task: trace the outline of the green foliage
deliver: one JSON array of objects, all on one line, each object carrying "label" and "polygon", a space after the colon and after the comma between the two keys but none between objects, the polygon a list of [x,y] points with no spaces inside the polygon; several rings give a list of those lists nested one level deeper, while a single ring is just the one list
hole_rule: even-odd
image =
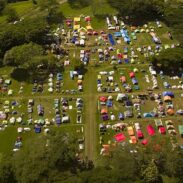
[{"label": "green foliage", "polygon": [[68,0],[69,5],[73,8],[82,8],[90,5],[92,1],[93,0]]},{"label": "green foliage", "polygon": [[156,65],[161,65],[162,68],[166,70],[170,70],[173,69],[175,70],[180,68],[183,67],[183,48],[179,47],[172,49],[168,49],[160,53],[159,56],[154,57],[153,60],[153,64]]},{"label": "green foliage", "polygon": [[15,171],[16,177],[19,183],[28,183],[41,182],[39,183],[48,182],[61,182],[72,176],[77,169],[78,165],[75,154],[76,154],[76,139],[69,135],[55,132],[45,137],[41,136],[38,141],[37,137],[29,142],[26,147],[19,152],[15,154],[14,159],[15,167]]},{"label": "green foliage", "polygon": [[57,24],[62,23],[64,18],[63,13],[56,8],[51,8],[49,11],[47,18],[48,23],[51,24]]},{"label": "green foliage", "polygon": [[161,14],[164,12],[164,7],[165,5],[164,0],[150,0],[152,1],[146,0],[118,0],[114,1],[112,0],[108,0],[108,1],[111,5],[112,6],[118,10],[120,15],[127,16],[125,15],[132,16],[138,18],[140,18],[138,17],[144,18],[144,16],[153,16]]},{"label": "green foliage", "polygon": [[49,9],[48,10],[51,8],[58,6],[58,4],[57,0],[37,0],[39,7],[40,5],[41,10]]},{"label": "green foliage", "polygon": [[158,169],[155,163],[153,162],[154,161],[150,162],[144,170],[143,169],[141,174],[143,178],[143,181],[146,183],[158,183],[159,181],[159,174]]},{"label": "green foliage", "polygon": [[172,6],[167,6],[165,13],[164,20],[168,26],[172,28],[174,35],[174,37],[182,43],[183,43],[183,23],[182,19],[183,15],[183,11],[181,5],[177,4],[179,5],[175,6],[175,2]]},{"label": "green foliage", "polygon": [[0,0],[0,14],[2,12],[6,5],[6,0]]},{"label": "green foliage", "polygon": [[15,9],[7,7],[5,10],[5,14],[7,15],[7,21],[10,22],[17,21],[19,18],[17,13]]},{"label": "green foliage", "polygon": [[7,51],[4,57],[3,63],[6,65],[23,66],[29,62],[33,57],[38,56],[43,54],[43,50],[41,46],[37,45],[38,44],[28,43],[30,44],[26,44],[19,46],[13,47],[11,50]]},{"label": "green foliage", "polygon": [[48,31],[47,27],[47,23],[45,19],[43,17],[39,17],[39,20],[36,16],[35,18],[28,18],[20,22],[15,25],[11,24],[0,28],[0,53],[1,53],[0,57],[3,57],[4,53],[8,50],[15,46],[17,46],[31,41],[39,44],[43,44],[44,42],[45,36]]},{"label": "green foliage", "polygon": [[16,183],[16,179],[15,179],[13,167],[12,163],[12,159],[9,157],[4,157],[1,162],[0,165],[0,182],[3,183],[8,183],[12,182]]},{"label": "green foliage", "polygon": [[37,56],[33,57],[29,60],[30,61],[26,63],[26,68],[29,70],[27,71],[34,72],[39,72],[39,70],[40,68],[47,71],[53,70],[57,68],[57,59],[52,55],[46,55],[42,56]]}]

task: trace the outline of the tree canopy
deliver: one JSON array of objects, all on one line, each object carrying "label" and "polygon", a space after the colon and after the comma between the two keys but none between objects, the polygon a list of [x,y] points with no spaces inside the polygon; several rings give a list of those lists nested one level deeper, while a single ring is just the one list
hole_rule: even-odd
[{"label": "tree canopy", "polygon": [[164,11],[165,4],[164,0],[150,0],[152,1],[146,0],[118,0],[112,1],[114,0],[108,0],[109,4],[118,10],[120,15],[125,16],[132,16],[137,18],[142,17],[140,18],[147,16],[153,16],[162,14]]},{"label": "tree canopy", "polygon": [[155,57],[151,60],[153,60],[153,64],[156,65],[160,65],[162,69],[169,70],[173,69],[174,70],[181,68],[183,68],[183,48],[179,47],[172,49],[167,49],[159,54],[160,55]]},{"label": "tree canopy", "polygon": [[5,65],[22,66],[26,65],[33,57],[42,55],[43,53],[43,48],[39,45],[32,43],[28,43],[30,44],[24,44],[20,46],[13,47],[11,50],[7,51],[4,57],[4,59],[3,61]]}]

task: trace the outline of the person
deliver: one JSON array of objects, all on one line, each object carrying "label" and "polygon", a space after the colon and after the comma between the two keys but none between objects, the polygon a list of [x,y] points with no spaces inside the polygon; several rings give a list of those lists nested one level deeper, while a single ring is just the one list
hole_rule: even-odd
[{"label": "person", "polygon": [[171,32],[168,32],[168,35],[171,40],[173,39]]}]

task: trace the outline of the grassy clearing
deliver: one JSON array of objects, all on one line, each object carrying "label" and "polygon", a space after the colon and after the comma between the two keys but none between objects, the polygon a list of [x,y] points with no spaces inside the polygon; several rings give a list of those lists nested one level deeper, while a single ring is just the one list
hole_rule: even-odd
[{"label": "grassy clearing", "polygon": [[25,14],[30,13],[33,8],[33,4],[32,1],[25,1],[21,2],[11,3],[7,6],[14,9],[15,9],[19,16],[21,16]]}]

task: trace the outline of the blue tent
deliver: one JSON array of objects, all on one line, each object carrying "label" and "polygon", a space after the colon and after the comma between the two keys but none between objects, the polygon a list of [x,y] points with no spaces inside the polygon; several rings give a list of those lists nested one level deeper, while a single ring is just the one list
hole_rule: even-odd
[{"label": "blue tent", "polygon": [[120,112],[118,116],[119,120],[123,120],[124,119],[124,115]]},{"label": "blue tent", "polygon": [[146,118],[152,117],[154,116],[150,113],[145,113],[143,114],[144,118]]},{"label": "blue tent", "polygon": [[170,91],[165,91],[164,93],[163,91],[163,96],[167,96],[174,97],[174,93]]},{"label": "blue tent", "polygon": [[114,37],[121,37],[122,36],[121,32],[114,32]]},{"label": "blue tent", "polygon": [[108,37],[111,44],[113,47],[115,44],[115,42],[113,38],[112,34],[108,34]]},{"label": "blue tent", "polygon": [[136,78],[132,78],[132,82],[135,86],[136,84],[137,86],[138,82]]},{"label": "blue tent", "polygon": [[41,127],[40,126],[36,126],[35,129],[35,133],[41,133]]},{"label": "blue tent", "polygon": [[112,107],[113,106],[113,102],[111,100],[107,100],[106,104],[108,108],[109,107]]}]

